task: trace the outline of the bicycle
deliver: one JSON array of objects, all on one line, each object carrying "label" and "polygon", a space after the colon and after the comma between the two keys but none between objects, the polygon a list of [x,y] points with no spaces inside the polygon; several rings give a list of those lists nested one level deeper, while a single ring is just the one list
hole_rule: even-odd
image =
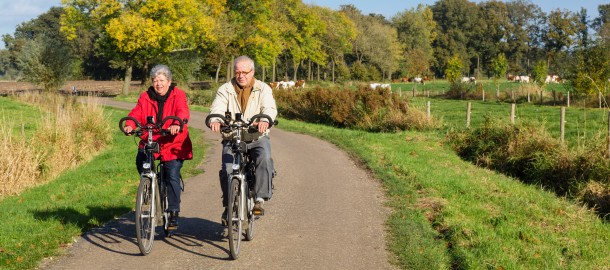
[{"label": "bicycle", "polygon": [[[168,116],[159,123],[155,123],[153,116],[147,116],[147,122],[144,126],[133,117],[128,116],[120,119],[119,124],[119,129],[126,135],[135,135],[139,138],[145,131],[149,134],[144,148],[146,156],[140,176],[140,181],[136,197],[136,215],[135,219],[136,229],[136,236],[140,252],[144,255],[148,255],[152,249],[156,226],[163,225],[165,236],[172,237],[173,230],[168,229],[169,220],[168,203],[167,193],[168,187],[164,177],[164,163],[155,164],[155,160],[154,153],[160,153],[159,144],[153,140],[153,134],[170,135],[169,131],[162,129],[165,122],[169,120],[176,120],[180,125],[180,131],[181,133],[185,122],[174,116]],[[128,133],[124,129],[124,121],[133,121],[136,125],[136,129]]]},{"label": "bicycle", "polygon": [[228,205],[225,206],[227,210],[227,222],[230,253],[233,260],[238,259],[240,250],[242,237],[242,232],[245,232],[245,239],[250,242],[254,237],[254,223],[260,217],[252,212],[255,202],[254,181],[255,183],[255,168],[253,160],[250,159],[248,154],[248,145],[242,138],[248,131],[248,129],[256,129],[252,124],[255,120],[263,118],[267,119],[270,126],[277,125],[277,121],[274,122],[268,115],[262,114],[258,114],[252,117],[250,121],[244,121],[240,113],[236,113],[235,120],[231,120],[230,113],[225,116],[218,114],[211,114],[206,117],[205,123],[209,127],[211,118],[221,118],[223,125],[222,132],[229,133],[234,133],[230,141],[234,156],[232,168],[233,170],[230,176],[228,195]]}]

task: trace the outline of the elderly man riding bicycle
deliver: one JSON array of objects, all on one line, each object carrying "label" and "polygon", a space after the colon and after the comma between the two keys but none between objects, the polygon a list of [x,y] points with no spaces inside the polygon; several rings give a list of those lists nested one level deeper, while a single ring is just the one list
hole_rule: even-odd
[{"label": "elderly man riding bicycle", "polygon": [[[257,114],[266,114],[274,121],[277,114],[276,103],[269,85],[254,78],[255,70],[254,61],[247,56],[240,56],[234,60],[235,77],[218,88],[215,98],[210,108],[210,114],[218,114],[225,115],[230,112],[232,119],[235,119],[235,113],[241,113],[243,119],[248,119]],[[250,157],[255,163],[256,170],[255,175],[256,183],[254,188],[256,195],[256,201],[253,211],[256,215],[264,215],[263,203],[272,197],[272,179],[274,170],[271,154],[271,146],[269,138],[269,125],[268,120],[264,119],[257,123],[257,130],[247,134],[245,139]],[[223,204],[225,208],[222,218],[223,224],[226,224],[228,196],[227,195],[229,176],[232,172],[233,156],[228,138],[229,134],[223,134],[222,168],[219,174],[221,187],[223,194]],[[210,128],[216,132],[221,132],[221,119],[211,119]]]}]

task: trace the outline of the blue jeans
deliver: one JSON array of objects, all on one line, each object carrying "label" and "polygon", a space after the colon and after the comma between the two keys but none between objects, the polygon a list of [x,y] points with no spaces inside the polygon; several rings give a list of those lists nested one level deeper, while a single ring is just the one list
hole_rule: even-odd
[{"label": "blue jeans", "polygon": [[[263,198],[265,201],[271,199],[272,195],[272,179],[274,170],[273,161],[271,155],[271,145],[268,137],[264,136],[255,141],[248,144],[248,154],[255,165],[255,183],[254,190],[257,198]],[[219,174],[220,183],[223,194],[223,206],[226,206],[228,202],[228,189],[230,176],[232,173],[232,165],[234,161],[234,157],[230,141],[223,141],[222,168]]]},{"label": "blue jeans", "polygon": [[[164,173],[163,178],[168,185],[168,211],[180,211],[181,193],[182,189],[181,182],[181,176],[180,171],[183,165],[183,160],[172,160],[164,162]],[[139,149],[136,158],[136,165],[139,173],[141,174],[143,170],[142,165],[146,159],[146,155],[144,149]]]}]

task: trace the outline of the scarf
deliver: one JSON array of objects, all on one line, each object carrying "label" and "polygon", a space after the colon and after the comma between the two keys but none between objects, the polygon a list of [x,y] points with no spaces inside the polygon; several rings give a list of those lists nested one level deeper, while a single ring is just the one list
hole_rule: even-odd
[{"label": "scarf", "polygon": [[147,91],[147,93],[150,99],[156,101],[158,104],[158,109],[156,118],[155,122],[158,123],[162,120],[164,107],[166,101],[174,88],[174,84],[171,84],[166,94],[162,96],[159,95],[151,85]]},{"label": "scarf", "polygon": [[235,79],[232,79],[231,82],[235,90],[238,95],[238,99],[240,106],[242,112],[245,112],[249,97],[253,88],[253,84],[248,84],[248,85],[242,88],[242,87],[238,85]]}]

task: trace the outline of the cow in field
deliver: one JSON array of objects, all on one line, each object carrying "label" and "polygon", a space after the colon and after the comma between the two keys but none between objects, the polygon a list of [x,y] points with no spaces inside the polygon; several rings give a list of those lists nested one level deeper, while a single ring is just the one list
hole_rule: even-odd
[{"label": "cow in field", "polygon": [[561,78],[557,75],[547,75],[545,81],[545,83],[559,83],[561,82]]},{"label": "cow in field", "polygon": [[277,89],[279,84],[278,82],[272,82],[268,84],[271,85],[269,86],[273,89]]},{"label": "cow in field", "polygon": [[284,89],[291,88],[295,87],[295,82],[293,81],[282,81],[278,82],[278,87]]},{"label": "cow in field", "polygon": [[528,76],[514,76],[513,79],[514,82],[529,83],[530,81],[530,77]]},{"label": "cow in field", "polygon": [[462,83],[476,83],[476,78],[474,77],[462,77],[461,80]]},{"label": "cow in field", "polygon": [[391,90],[391,86],[390,84],[376,83],[372,83],[368,86],[373,90],[374,90],[378,88],[384,89]]},{"label": "cow in field", "polygon": [[304,89],[305,85],[305,80],[297,80],[295,83],[295,88],[299,88]]}]

